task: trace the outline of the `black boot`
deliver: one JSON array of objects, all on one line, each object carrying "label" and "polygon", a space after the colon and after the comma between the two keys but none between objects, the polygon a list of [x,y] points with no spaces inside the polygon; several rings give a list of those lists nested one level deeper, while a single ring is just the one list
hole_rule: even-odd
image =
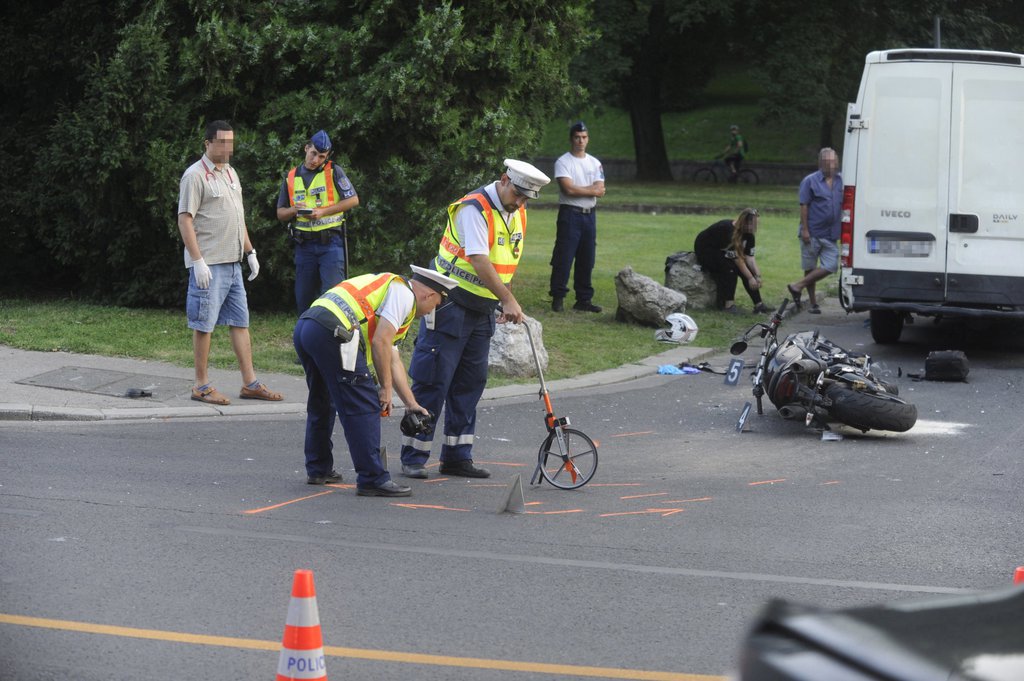
[{"label": "black boot", "polygon": [[557,312],[562,312],[564,308],[563,304],[564,298],[559,296],[554,296],[552,300],[552,306],[551,304],[552,311]]},{"label": "black boot", "polygon": [[600,313],[603,308],[588,300],[589,301],[578,301],[573,307],[574,310],[596,313]]}]

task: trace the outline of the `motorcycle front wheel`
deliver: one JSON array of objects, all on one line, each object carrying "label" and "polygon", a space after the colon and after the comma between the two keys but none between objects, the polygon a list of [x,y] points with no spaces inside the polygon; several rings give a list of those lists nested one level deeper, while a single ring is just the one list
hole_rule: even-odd
[{"label": "motorcycle front wheel", "polygon": [[871,429],[898,432],[906,432],[913,427],[917,419],[917,411],[916,406],[888,393],[870,393],[854,390],[843,384],[833,384],[826,389],[825,396],[833,403],[828,412],[835,420],[864,431]]}]

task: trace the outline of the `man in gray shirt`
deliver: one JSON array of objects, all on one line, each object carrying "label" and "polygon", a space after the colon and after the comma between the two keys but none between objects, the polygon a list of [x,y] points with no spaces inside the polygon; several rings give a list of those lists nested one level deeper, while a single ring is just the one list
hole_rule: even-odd
[{"label": "man in gray shirt", "polygon": [[249,281],[258,276],[259,264],[245,225],[240,178],[229,163],[233,148],[233,132],[228,122],[217,120],[206,127],[204,156],[185,171],[181,179],[178,209],[178,227],[184,243],[184,260],[189,276],[186,310],[189,328],[193,329],[194,364],[196,383],[192,390],[192,399],[209,404],[226,405],[231,401],[209,383],[208,366],[212,332],[216,325],[229,326],[232,346],[242,374],[241,398],[280,401],[284,396],[270,390],[258,380],[253,367],[246,293],[242,279],[241,262],[244,256],[250,269]]}]

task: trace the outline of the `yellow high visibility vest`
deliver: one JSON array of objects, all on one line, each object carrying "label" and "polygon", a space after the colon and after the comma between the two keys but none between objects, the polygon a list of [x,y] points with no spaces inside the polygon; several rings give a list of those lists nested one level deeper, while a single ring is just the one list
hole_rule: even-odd
[{"label": "yellow high visibility vest", "polygon": [[[371,345],[377,326],[376,310],[385,298],[389,287],[396,282],[406,286],[410,286],[402,277],[389,273],[361,275],[342,282],[326,292],[311,304],[311,307],[322,307],[330,311],[346,329],[351,329],[358,325],[360,329],[360,342],[364,351],[369,370],[374,373]],[[415,317],[416,308],[415,303],[396,334],[394,340],[395,344],[404,339]]]},{"label": "yellow high visibility vest", "polygon": [[464,248],[459,244],[455,221],[458,211],[470,206],[476,207],[483,214],[488,228],[489,258],[502,282],[507,285],[512,279],[521,257],[527,222],[525,206],[521,206],[512,216],[511,224],[506,226],[500,217],[495,216],[495,210],[485,192],[484,188],[480,188],[451,204],[447,209],[448,220],[434,263],[435,269],[456,279],[459,288],[486,299],[497,300],[497,296],[485,286],[465,254]]},{"label": "yellow high visibility vest", "polygon": [[[316,174],[307,188],[301,176],[297,174],[298,167],[291,168],[287,178],[290,205],[295,206],[296,202],[302,201],[306,202],[307,207],[312,207],[308,198],[313,197],[316,207],[325,207],[335,204],[335,188],[332,163],[328,161],[320,171]],[[341,227],[345,220],[345,213],[341,212],[315,220],[307,216],[297,216],[295,222],[295,229],[303,231],[316,232],[328,229]]]}]

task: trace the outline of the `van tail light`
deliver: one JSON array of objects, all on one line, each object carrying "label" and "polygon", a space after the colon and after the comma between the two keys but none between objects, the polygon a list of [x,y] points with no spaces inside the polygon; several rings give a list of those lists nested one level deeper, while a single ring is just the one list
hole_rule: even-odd
[{"label": "van tail light", "polygon": [[844,186],[841,219],[840,252],[841,264],[843,268],[853,268],[853,238],[855,223],[854,207],[856,190],[854,186]]}]

